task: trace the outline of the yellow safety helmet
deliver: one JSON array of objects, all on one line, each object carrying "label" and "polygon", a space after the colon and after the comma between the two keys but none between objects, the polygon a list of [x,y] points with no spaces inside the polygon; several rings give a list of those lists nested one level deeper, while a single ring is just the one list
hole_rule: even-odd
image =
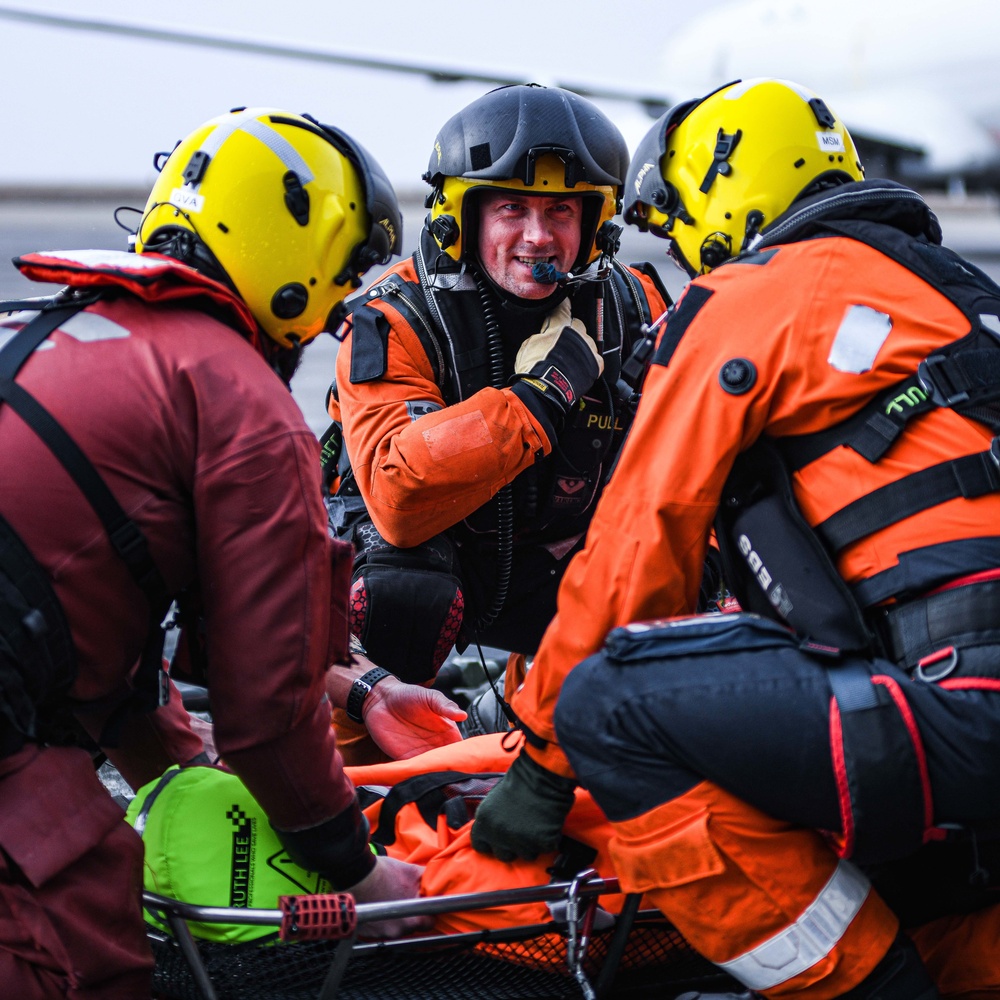
[{"label": "yellow safety helmet", "polygon": [[326,329],[335,329],[343,315],[343,301],[372,264],[387,263],[400,246],[403,226],[395,194],[386,176],[365,150],[342,132],[306,116],[269,108],[238,109],[210,120],[182,140],[166,158],[156,157],[161,172],[148,198],[135,239],[137,253],[168,253],[231,283],[266,334],[284,348],[304,344]]},{"label": "yellow safety helmet", "polygon": [[839,183],[864,180],[864,171],[854,143],[845,126],[816,94],[797,84],[777,79],[755,79],[728,84],[705,97],[677,105],[660,118],[639,146],[629,168],[626,184],[624,218],[627,223],[671,241],[671,253],[691,275],[706,273],[753,244],[761,230],[770,225],[798,199]]},{"label": "yellow safety helmet", "polygon": [[585,267],[616,240],[618,233],[603,236],[600,229],[620,211],[622,187],[628,165],[628,149],[618,128],[590,102],[570,91],[531,84],[500,87],[477,99],[446,122],[437,135],[424,180],[434,188],[424,204],[431,209],[426,225],[441,249],[456,261],[476,255],[478,211],[473,193],[485,189],[550,196],[563,194],[582,195],[583,217],[580,251],[572,268]]}]

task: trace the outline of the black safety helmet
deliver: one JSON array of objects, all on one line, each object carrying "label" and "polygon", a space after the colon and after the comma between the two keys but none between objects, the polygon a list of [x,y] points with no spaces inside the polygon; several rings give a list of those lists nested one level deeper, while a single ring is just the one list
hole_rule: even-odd
[{"label": "black safety helmet", "polygon": [[592,103],[570,91],[531,84],[497,88],[477,99],[446,122],[437,135],[425,179],[433,188],[425,203],[431,211],[426,223],[441,249],[457,261],[476,252],[477,200],[467,195],[486,188],[541,195],[580,194],[584,208],[580,251],[573,267],[584,267],[598,256],[597,235],[601,226],[618,214],[629,157],[626,143],[616,126]]}]

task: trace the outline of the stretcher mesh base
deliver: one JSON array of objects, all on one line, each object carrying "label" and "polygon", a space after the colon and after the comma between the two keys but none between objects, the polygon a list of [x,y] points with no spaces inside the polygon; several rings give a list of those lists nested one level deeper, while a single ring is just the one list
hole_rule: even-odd
[{"label": "stretcher mesh base", "polygon": [[[501,935],[484,931],[482,943],[404,947],[385,947],[353,953],[336,995],[343,1000],[395,1000],[409,997],[427,1000],[556,1000],[582,997],[584,991],[566,967],[566,937],[552,932],[511,941],[509,930]],[[264,945],[233,945],[199,942],[201,958],[220,1000],[314,1000],[320,992],[337,947],[335,943],[322,942]],[[633,928],[611,989],[602,993],[602,998],[673,997],[687,989],[731,989],[734,982],[690,949],[679,933],[666,922],[639,919]],[[156,961],[153,992],[157,1000],[201,1000],[202,996],[183,955],[172,939],[151,938]],[[591,985],[598,979],[609,951],[611,932],[594,934],[583,966]]]}]

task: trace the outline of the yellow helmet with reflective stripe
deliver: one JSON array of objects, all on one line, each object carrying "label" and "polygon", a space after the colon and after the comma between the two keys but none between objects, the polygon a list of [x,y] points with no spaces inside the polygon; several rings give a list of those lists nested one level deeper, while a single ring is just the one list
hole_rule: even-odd
[{"label": "yellow helmet with reflective stripe", "polygon": [[756,79],[728,84],[704,98],[681,103],[660,118],[642,142],[631,162],[625,189],[624,221],[672,241],[671,252],[691,275],[705,273],[753,244],[758,234],[800,198],[827,187],[864,179],[864,171],[853,141],[845,126],[817,95],[792,81]]},{"label": "yellow helmet with reflective stripe", "polygon": [[268,108],[239,109],[208,121],[183,139],[166,159],[148,199],[137,233],[135,249],[140,253],[168,253],[229,281],[247,305],[265,334],[284,347],[306,343],[325,329],[334,329],[346,296],[360,284],[360,277],[372,264],[388,262],[401,243],[401,220],[394,193],[385,175],[360,145],[341,132],[305,116]]}]

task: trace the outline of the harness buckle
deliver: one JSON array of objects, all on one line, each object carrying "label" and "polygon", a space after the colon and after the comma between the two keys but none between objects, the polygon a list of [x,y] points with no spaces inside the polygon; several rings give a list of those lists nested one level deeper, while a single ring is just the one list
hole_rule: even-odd
[{"label": "harness buckle", "polygon": [[958,650],[953,646],[947,646],[920,659],[914,671],[914,675],[917,679],[926,683],[935,683],[942,680],[954,672],[958,664],[959,658]]},{"label": "harness buckle", "polygon": [[959,388],[949,374],[949,370],[952,366],[950,360],[947,356],[939,354],[929,356],[918,365],[917,375],[922,387],[927,391],[934,403],[940,407],[953,407],[969,401],[969,392]]}]

